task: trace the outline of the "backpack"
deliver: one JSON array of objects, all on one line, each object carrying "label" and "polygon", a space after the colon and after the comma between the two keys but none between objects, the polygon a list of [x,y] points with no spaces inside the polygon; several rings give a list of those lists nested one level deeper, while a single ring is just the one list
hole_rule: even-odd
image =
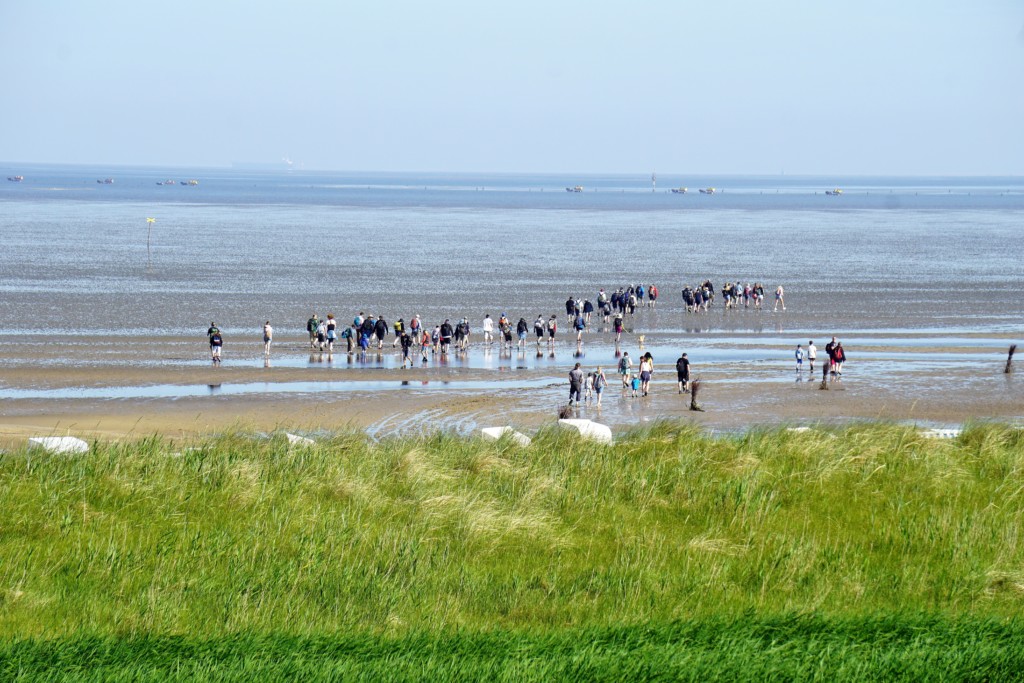
[{"label": "backpack", "polygon": [[585,329],[585,323],[583,318],[580,316],[575,319],[575,330],[581,330]]},{"label": "backpack", "polygon": [[606,382],[603,374],[599,373],[594,376],[593,385],[595,390],[602,389],[605,385]]},{"label": "backpack", "polygon": [[212,346],[222,346],[222,338],[219,332],[215,332],[211,337],[210,342]]},{"label": "backpack", "polygon": [[626,357],[620,358],[619,367],[620,372],[625,372],[628,368],[628,358]]}]

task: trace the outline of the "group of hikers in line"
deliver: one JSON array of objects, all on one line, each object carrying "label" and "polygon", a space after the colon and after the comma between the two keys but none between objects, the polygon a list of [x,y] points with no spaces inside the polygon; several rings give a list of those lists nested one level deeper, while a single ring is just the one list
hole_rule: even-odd
[{"label": "group of hikers in line", "polygon": [[[721,294],[725,311],[742,308],[747,309],[752,307],[756,310],[762,310],[765,296],[763,285],[759,282],[742,284],[738,280],[734,282],[727,282],[721,290]],[[681,295],[687,313],[707,312],[714,302],[715,296],[715,287],[708,279],[698,285],[686,285],[683,289]],[[775,303],[773,313],[779,309],[786,310],[784,299],[784,288],[780,283],[775,290]]]},{"label": "group of hikers in line", "polygon": [[[389,326],[383,316],[365,315],[361,311],[350,324],[342,324],[330,313],[322,320],[315,312],[307,321],[306,326],[311,350],[332,354],[336,344],[344,340],[346,353],[366,351],[373,346],[382,349],[388,336],[393,334],[392,347],[402,347],[403,367],[412,365],[413,348],[419,347],[421,360],[426,364],[431,353],[447,354],[453,345],[457,351],[465,351],[469,346],[472,330],[467,317],[453,323],[450,318],[428,330],[417,314],[407,322],[402,317]],[[584,331],[591,325],[593,316],[599,312],[605,325],[611,324],[615,342],[620,342],[625,328],[624,317],[634,315],[637,307],[655,308],[659,295],[657,286],[640,284],[620,287],[610,293],[603,288],[599,289],[595,302],[571,296],[564,302],[569,327],[576,334],[577,347],[582,343]],[[546,318],[539,314],[531,324],[522,316],[515,323],[503,312],[496,321],[487,314],[482,323],[483,341],[488,344],[498,341],[502,349],[525,348],[532,327],[538,348],[546,340],[548,347],[553,349],[558,329],[558,316],[553,314]],[[763,287],[757,283],[742,287],[729,282],[722,291],[726,309],[753,304],[759,309],[764,296]],[[683,288],[682,293],[687,312],[707,311],[715,297],[713,284],[706,281],[699,286]],[[220,363],[224,337],[212,321],[207,333],[214,365]],[[264,356],[269,359],[273,338],[273,328],[268,320],[263,327]],[[781,305],[785,311],[782,285],[776,289],[776,308]]]},{"label": "group of hikers in line", "polygon": [[[650,384],[654,369],[654,361],[651,353],[647,352],[642,355],[635,370],[628,352],[623,352],[618,364],[618,374],[620,375],[623,392],[629,391],[632,398],[649,396]],[[607,385],[607,380],[602,367],[598,366],[595,371],[584,374],[580,363],[576,363],[574,367],[569,373],[569,406],[578,405],[585,400],[589,402],[596,395],[596,407],[600,407],[604,390]],[[690,362],[685,352],[676,360],[677,388],[679,394],[688,393],[690,382]]]},{"label": "group of hikers in line", "polygon": [[[393,334],[392,347],[402,347],[403,365],[412,363],[412,349],[418,345],[422,361],[427,363],[430,353],[447,354],[454,344],[456,351],[466,351],[473,332],[467,317],[454,323],[449,319],[429,330],[423,324],[418,314],[406,322],[402,317],[389,326],[383,316],[365,315],[361,311],[349,325],[340,325],[332,313],[322,320],[315,312],[307,321],[306,330],[309,336],[310,349],[333,354],[336,344],[344,340],[346,353],[372,348],[383,349],[387,337]],[[557,314],[546,318],[540,313],[531,324],[522,316],[515,323],[503,312],[496,321],[488,313],[481,323],[483,343],[490,344],[497,340],[503,349],[525,348],[532,328],[538,347],[545,341],[550,348],[554,346],[559,325]],[[606,324],[614,313],[613,325],[616,342],[620,341],[624,329],[623,314],[632,315],[647,295],[647,306],[654,307],[658,296],[656,286],[622,286],[609,296],[602,288],[596,298]],[[571,297],[565,303],[570,328],[575,332],[577,344],[582,344],[583,333],[590,324],[595,307],[592,302]],[[271,327],[268,320],[264,333],[265,355],[269,355],[271,337],[266,331]]]}]

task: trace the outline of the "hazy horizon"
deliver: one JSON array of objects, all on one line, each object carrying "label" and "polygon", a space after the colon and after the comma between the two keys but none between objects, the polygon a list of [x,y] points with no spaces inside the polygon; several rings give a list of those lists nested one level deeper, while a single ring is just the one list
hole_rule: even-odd
[{"label": "hazy horizon", "polygon": [[47,162],[0,159],[0,168],[10,168],[3,173],[13,172],[18,168],[46,167],[85,168],[101,171],[117,169],[151,171],[172,170],[209,171],[248,171],[260,173],[306,173],[388,175],[516,176],[520,175],[541,176],[570,176],[635,177],[649,184],[651,172],[656,172],[658,176],[658,186],[667,189],[662,180],[679,177],[758,178],[826,179],[831,178],[855,179],[860,178],[870,179],[881,178],[913,179],[1024,178],[1024,173],[986,174],[854,173],[759,173],[690,171],[621,170],[601,171],[579,170],[520,170],[510,171],[500,170],[424,169],[420,170],[398,169],[316,168],[288,168],[283,164],[255,161],[236,161],[221,165],[166,164],[79,162]]}]

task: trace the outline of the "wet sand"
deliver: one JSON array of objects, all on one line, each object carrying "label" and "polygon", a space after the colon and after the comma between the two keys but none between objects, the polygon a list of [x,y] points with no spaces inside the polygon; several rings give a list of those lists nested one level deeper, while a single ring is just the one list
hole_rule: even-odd
[{"label": "wet sand", "polygon": [[[279,341],[266,368],[259,353],[250,348],[234,357],[229,352],[222,367],[212,367],[196,341],[170,337],[127,346],[115,338],[91,338],[56,349],[43,343],[9,343],[0,376],[0,391],[9,392],[0,404],[0,445],[9,448],[23,444],[26,437],[55,434],[114,440],[155,434],[184,439],[232,430],[267,432],[283,428],[308,434],[360,428],[375,438],[445,429],[469,434],[480,427],[510,424],[527,431],[552,423],[568,396],[567,371],[576,360],[574,345],[564,341],[550,353],[545,345],[538,357],[535,344],[509,357],[476,343],[464,359],[401,370],[397,353],[389,345],[362,364],[340,352],[331,359],[311,355],[299,337]],[[757,352],[729,340],[728,346],[738,359],[701,362],[702,351],[690,352],[695,373],[704,383],[698,399],[705,412],[689,411],[689,396],[677,394],[674,368],[675,352],[666,347],[650,346],[657,362],[650,396],[634,399],[622,390],[608,342],[596,335],[584,343],[583,369],[602,365],[609,380],[601,409],[585,404],[575,413],[621,430],[659,419],[684,419],[715,430],[739,430],[781,424],[836,423],[852,420],[899,420],[931,425],[958,425],[976,419],[1016,420],[1024,417],[1024,380],[1003,373],[1006,351],[991,344],[969,347],[916,340],[912,346],[880,340],[870,354],[854,345],[849,347],[867,357],[848,364],[843,380],[820,391],[820,364],[813,379],[805,369],[798,382],[788,348],[766,349],[762,339],[747,341]],[[641,354],[633,339],[622,347],[635,358]],[[90,396],[99,389],[105,397]]]}]

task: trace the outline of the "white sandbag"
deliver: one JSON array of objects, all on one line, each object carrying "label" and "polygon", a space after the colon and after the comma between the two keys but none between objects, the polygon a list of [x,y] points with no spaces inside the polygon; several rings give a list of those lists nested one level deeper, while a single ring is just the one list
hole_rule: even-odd
[{"label": "white sandbag", "polygon": [[934,428],[921,431],[922,435],[927,438],[946,439],[954,439],[959,437],[963,429],[955,428],[944,429]]},{"label": "white sandbag", "polygon": [[558,424],[560,427],[574,430],[583,438],[605,444],[611,444],[613,439],[611,430],[608,426],[594,422],[590,420],[578,419],[559,419]]},{"label": "white sandbag", "polygon": [[310,446],[315,444],[314,440],[304,437],[296,435],[290,433],[286,433],[286,436],[290,444],[294,445],[305,446]]},{"label": "white sandbag", "polygon": [[29,438],[29,442],[30,446],[41,448],[51,453],[58,454],[74,454],[85,453],[89,451],[89,444],[84,440],[74,437],[66,436],[68,437],[37,437]]},{"label": "white sandbag", "polygon": [[504,435],[508,434],[511,440],[521,446],[526,447],[531,444],[531,439],[525,435],[508,426],[503,427],[498,427],[482,428],[481,432],[484,439],[497,441],[501,439]]}]

